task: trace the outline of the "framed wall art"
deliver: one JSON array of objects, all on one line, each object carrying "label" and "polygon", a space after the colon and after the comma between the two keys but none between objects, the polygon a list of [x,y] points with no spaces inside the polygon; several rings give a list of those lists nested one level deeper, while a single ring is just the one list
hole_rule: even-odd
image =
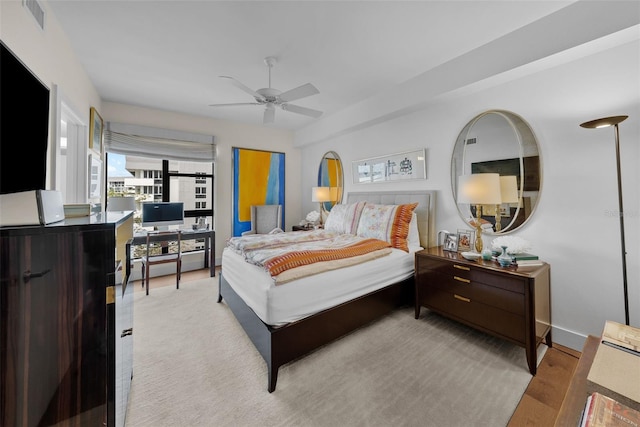
[{"label": "framed wall art", "polygon": [[389,155],[365,159],[352,162],[352,169],[353,183],[358,184],[367,183],[391,182],[396,181],[422,179],[426,179],[426,156],[425,149],[419,149],[417,150],[397,153]]},{"label": "framed wall art", "polygon": [[90,111],[90,119],[89,142],[89,148],[92,149],[101,155],[103,135],[103,121],[101,117],[95,108],[91,106]]},{"label": "framed wall art", "polygon": [[232,197],[232,236],[240,236],[244,231],[248,231],[251,227],[250,207],[254,205],[277,204],[282,205],[282,219],[280,223],[284,224],[285,210],[285,153],[232,147],[233,170],[232,183],[233,188]]}]

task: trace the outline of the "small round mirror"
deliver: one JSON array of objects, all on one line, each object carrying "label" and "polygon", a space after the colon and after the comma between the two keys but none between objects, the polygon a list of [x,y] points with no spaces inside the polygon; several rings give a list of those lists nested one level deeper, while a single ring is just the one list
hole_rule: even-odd
[{"label": "small round mirror", "polygon": [[[452,192],[462,219],[468,223],[476,219],[479,214],[484,234],[505,234],[520,228],[531,216],[539,199],[541,184],[540,158],[537,141],[531,128],[521,117],[511,112],[502,110],[491,110],[480,114],[471,120],[461,131],[456,141],[452,157],[451,172]],[[458,195],[458,185],[464,180],[459,177],[465,176],[465,183],[469,175],[487,173],[499,174],[499,187],[501,204],[488,204],[461,202],[464,197]]]},{"label": "small round mirror", "polygon": [[322,209],[328,212],[336,204],[341,202],[343,193],[343,168],[341,160],[337,153],[333,151],[329,151],[323,155],[320,163],[318,173],[318,187],[329,187],[330,189],[331,200],[321,203]]}]

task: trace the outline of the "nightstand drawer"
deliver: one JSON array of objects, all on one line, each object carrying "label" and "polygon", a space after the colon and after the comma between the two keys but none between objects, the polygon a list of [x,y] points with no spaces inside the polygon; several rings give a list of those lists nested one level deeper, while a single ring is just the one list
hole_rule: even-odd
[{"label": "nightstand drawer", "polygon": [[522,316],[525,314],[524,299],[523,294],[506,290],[496,287],[477,282],[456,275],[449,276],[428,270],[419,274],[417,282],[419,298],[422,300],[423,292],[425,288],[434,288],[444,292],[464,295],[486,305],[496,307],[509,312]]},{"label": "nightstand drawer", "polygon": [[524,293],[524,280],[493,272],[483,267],[479,267],[475,266],[470,263],[457,262],[445,259],[423,258],[418,258],[416,269],[416,274],[422,274],[431,271],[439,273],[445,276],[457,277],[463,280],[468,280],[482,283],[507,290],[513,292]]},{"label": "nightstand drawer", "polygon": [[436,288],[430,288],[425,290],[424,298],[421,304],[442,314],[450,316],[457,320],[462,321],[514,340],[521,343],[525,343],[525,320],[524,316],[514,314],[489,305],[484,304],[472,298],[470,294],[466,293],[456,293],[446,292]]}]

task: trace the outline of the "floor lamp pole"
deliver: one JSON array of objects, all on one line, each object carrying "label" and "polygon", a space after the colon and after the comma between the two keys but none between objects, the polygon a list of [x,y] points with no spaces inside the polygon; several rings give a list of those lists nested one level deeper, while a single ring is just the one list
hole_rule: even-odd
[{"label": "floor lamp pole", "polygon": [[614,116],[593,120],[580,124],[581,127],[591,129],[614,126],[617,174],[618,197],[619,205],[619,213],[618,211],[620,226],[622,263],[625,318],[626,325],[630,325],[629,312],[628,289],[627,276],[626,253],[625,239],[624,218],[622,187],[620,154],[619,133],[618,124],[629,117],[625,115],[623,116]]},{"label": "floor lamp pole", "polygon": [[620,159],[619,138],[618,124],[614,125],[615,131],[615,145],[616,153],[617,175],[619,210],[619,215],[621,239],[621,248],[623,277],[623,286],[625,310],[625,319],[626,325],[630,325],[629,312],[628,290],[627,277],[626,253],[624,219],[623,200],[622,190],[621,169]]}]

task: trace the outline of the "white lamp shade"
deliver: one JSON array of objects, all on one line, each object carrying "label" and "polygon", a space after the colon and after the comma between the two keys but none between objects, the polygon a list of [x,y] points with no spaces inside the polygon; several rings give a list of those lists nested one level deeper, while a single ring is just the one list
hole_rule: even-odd
[{"label": "white lamp shade", "polygon": [[331,200],[331,194],[330,187],[312,187],[312,202],[326,202]]},{"label": "white lamp shade", "polygon": [[501,195],[502,203],[518,203],[519,201],[517,182],[516,176],[500,176],[500,181]]},{"label": "white lamp shade", "polygon": [[481,174],[462,175],[458,177],[457,203],[467,203],[475,205],[492,205],[501,204],[502,200],[500,190],[500,176],[496,173],[479,173]]}]

